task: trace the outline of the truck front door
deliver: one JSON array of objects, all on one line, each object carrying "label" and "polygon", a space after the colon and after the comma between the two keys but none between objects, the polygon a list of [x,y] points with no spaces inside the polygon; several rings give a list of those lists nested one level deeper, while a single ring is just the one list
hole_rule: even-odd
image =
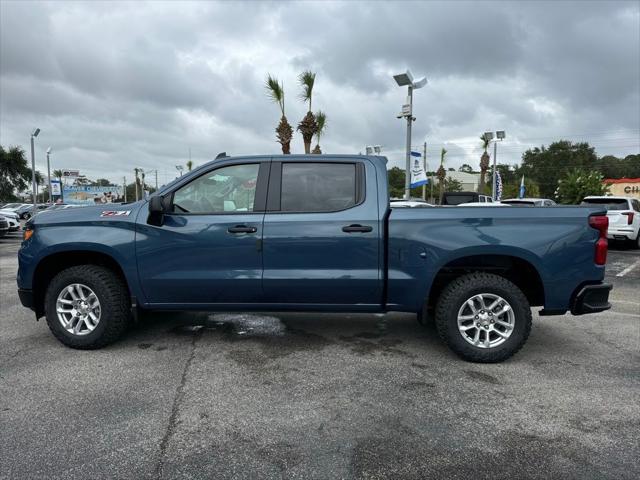
[{"label": "truck front door", "polygon": [[315,161],[311,158],[272,163],[263,236],[264,255],[263,288],[266,301],[271,303],[317,305],[345,305],[349,309],[354,306],[380,305],[382,291],[381,262],[381,220],[378,216],[376,175],[373,167],[365,160],[344,159]]},{"label": "truck front door", "polygon": [[269,165],[269,161],[248,163],[220,164],[174,191],[171,197],[170,212],[164,215],[163,225],[158,226],[147,224],[142,211],[138,223],[136,242],[139,275],[142,288],[149,302],[157,306],[176,304],[259,303],[262,297],[261,279],[262,273],[262,261],[261,240]]}]

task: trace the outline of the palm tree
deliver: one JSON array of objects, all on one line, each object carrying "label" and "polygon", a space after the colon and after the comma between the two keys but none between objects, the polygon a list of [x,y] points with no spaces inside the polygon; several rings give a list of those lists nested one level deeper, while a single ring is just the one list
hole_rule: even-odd
[{"label": "palm tree", "polygon": [[480,164],[480,178],[479,193],[484,194],[485,192],[485,179],[486,173],[489,168],[490,161],[490,157],[487,151],[489,144],[490,140],[483,135],[480,137],[484,151],[481,157]]},{"label": "palm tree", "polygon": [[277,140],[281,145],[283,154],[290,154],[290,144],[293,134],[293,130],[286,117],[285,112],[285,97],[283,84],[280,84],[276,78],[268,74],[265,85],[269,96],[273,101],[279,105],[281,113],[281,119],[276,129],[275,129]]},{"label": "palm tree", "polygon": [[315,154],[321,154],[322,152],[320,146],[320,139],[322,135],[326,129],[326,115],[323,111],[318,111],[315,115],[317,126],[316,130],[316,134],[317,143],[312,153]]},{"label": "palm tree", "polygon": [[298,80],[303,90],[300,97],[304,102],[308,102],[308,112],[299,124],[297,128],[302,134],[306,154],[309,154],[311,149],[311,144],[313,137],[316,133],[318,126],[314,115],[312,111],[312,95],[316,74],[310,71],[304,71],[299,75]]},{"label": "palm tree", "polygon": [[444,185],[446,177],[446,171],[444,167],[444,161],[447,150],[443,147],[441,151],[441,163],[439,169],[437,170],[436,175],[439,180],[439,189],[440,205],[442,205],[444,190]]},{"label": "palm tree", "polygon": [[191,171],[193,166],[193,162],[190,160],[186,162],[186,164],[188,171]]}]

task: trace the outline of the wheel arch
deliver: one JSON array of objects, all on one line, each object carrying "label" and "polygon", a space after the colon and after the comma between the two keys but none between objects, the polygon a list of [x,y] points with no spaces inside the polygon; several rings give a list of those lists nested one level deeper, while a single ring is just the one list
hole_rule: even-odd
[{"label": "wheel arch", "polygon": [[446,264],[442,265],[435,275],[431,284],[426,298],[429,307],[434,307],[438,297],[447,284],[464,274],[476,272],[484,272],[497,274],[513,282],[524,294],[531,306],[544,306],[545,298],[544,284],[538,268],[528,259],[512,254],[496,254],[490,253],[459,256],[449,260]]},{"label": "wheel arch", "polygon": [[39,318],[44,315],[44,301],[47,288],[52,279],[61,271],[65,269],[73,266],[90,264],[102,266],[110,269],[121,279],[132,296],[131,285],[127,278],[121,265],[113,256],[103,252],[91,250],[69,250],[52,253],[44,257],[39,261],[34,270],[32,287],[36,317]]}]

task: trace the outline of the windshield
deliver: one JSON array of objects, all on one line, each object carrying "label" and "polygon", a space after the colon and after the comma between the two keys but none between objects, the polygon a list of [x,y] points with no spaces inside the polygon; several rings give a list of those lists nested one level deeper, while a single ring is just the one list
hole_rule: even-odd
[{"label": "windshield", "polygon": [[627,200],[623,199],[599,198],[595,198],[593,199],[586,199],[581,202],[581,205],[596,205],[605,208],[607,211],[612,210],[628,210],[629,208]]}]

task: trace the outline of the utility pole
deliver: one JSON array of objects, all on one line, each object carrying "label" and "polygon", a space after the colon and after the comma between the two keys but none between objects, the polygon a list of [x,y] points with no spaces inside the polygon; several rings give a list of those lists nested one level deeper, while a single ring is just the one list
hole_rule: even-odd
[{"label": "utility pole", "polygon": [[128,202],[127,201],[127,189],[126,176],[123,176],[123,185],[124,203]]},{"label": "utility pole", "polygon": [[32,169],[32,177],[33,199],[33,205],[32,216],[36,214],[37,208],[37,190],[35,162],[34,142],[34,138],[37,137],[40,132],[40,128],[36,128],[31,135],[30,140],[31,151]]},{"label": "utility pole", "polygon": [[[423,147],[423,167],[425,172],[425,176],[426,176],[427,168],[426,153],[427,155],[427,144],[425,140]],[[426,185],[422,185],[422,196],[423,200],[426,200]]]},{"label": "utility pole", "polygon": [[406,158],[405,181],[405,194],[404,196],[405,200],[409,200],[410,196],[411,168],[411,133],[413,118],[412,102],[413,94],[413,86],[409,84],[408,89],[408,95],[409,115],[405,118],[407,118],[406,147]]},{"label": "utility pole", "polygon": [[50,158],[51,147],[50,147],[46,150],[47,160],[48,181],[49,201],[49,203],[53,203],[52,189],[51,182],[50,160]]},{"label": "utility pole", "polygon": [[138,199],[138,169],[136,168],[134,169],[135,175],[135,180],[134,178],[135,188],[135,200],[137,203]]},{"label": "utility pole", "polygon": [[496,195],[497,167],[497,141],[494,141],[494,147],[493,168],[492,189],[492,199],[495,203],[496,199]]}]

